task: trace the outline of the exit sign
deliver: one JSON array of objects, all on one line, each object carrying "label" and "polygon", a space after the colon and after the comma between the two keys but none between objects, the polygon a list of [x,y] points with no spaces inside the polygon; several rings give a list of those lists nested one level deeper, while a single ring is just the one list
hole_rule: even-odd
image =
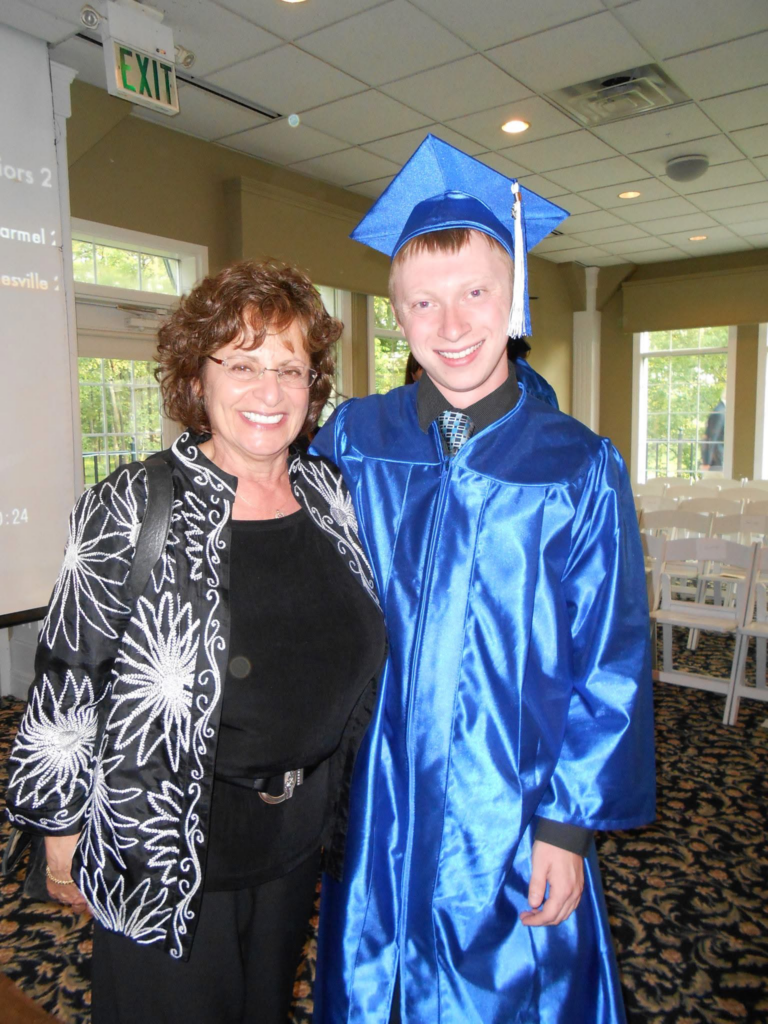
[{"label": "exit sign", "polygon": [[174,62],[166,57],[142,51],[136,47],[110,39],[111,50],[105,44],[105,60],[107,64],[108,93],[171,116],[179,113],[178,95]]}]

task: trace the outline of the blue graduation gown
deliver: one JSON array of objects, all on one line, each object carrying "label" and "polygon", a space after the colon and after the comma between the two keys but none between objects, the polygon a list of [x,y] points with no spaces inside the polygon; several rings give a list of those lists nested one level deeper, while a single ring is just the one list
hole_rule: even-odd
[{"label": "blue graduation gown", "polygon": [[514,360],[514,368],[518,380],[524,384],[528,394],[558,409],[559,405],[555,391],[548,381],[530,366],[526,359],[519,357]]},{"label": "blue graduation gown", "polygon": [[518,921],[526,905],[536,815],[593,829],[630,828],[653,820],[655,791],[649,629],[643,561],[627,472],[615,448],[576,421],[524,393],[512,412],[473,437],[453,460],[444,457],[435,423],[426,434],[418,427],[415,385],[344,404],[314,442],[317,450],[340,466],[349,486],[385,610],[391,647],[376,711],[355,766],[343,881],[324,880],[314,1024],[387,1024],[399,967],[402,1017],[407,1024],[612,1024],[625,1020],[594,848],[585,860],[586,887],[577,911],[558,927],[529,928]]}]

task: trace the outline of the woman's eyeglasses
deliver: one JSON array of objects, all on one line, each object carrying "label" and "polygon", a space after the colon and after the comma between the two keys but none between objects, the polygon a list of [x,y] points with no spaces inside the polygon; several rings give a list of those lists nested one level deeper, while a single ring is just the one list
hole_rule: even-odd
[{"label": "woman's eyeglasses", "polygon": [[211,355],[207,357],[222,367],[227,376],[241,383],[251,383],[261,380],[266,372],[276,373],[279,384],[284,387],[300,389],[309,389],[320,375],[317,371],[310,367],[299,365],[287,365],[275,369],[265,367],[255,361],[242,358],[229,357],[223,360]]}]

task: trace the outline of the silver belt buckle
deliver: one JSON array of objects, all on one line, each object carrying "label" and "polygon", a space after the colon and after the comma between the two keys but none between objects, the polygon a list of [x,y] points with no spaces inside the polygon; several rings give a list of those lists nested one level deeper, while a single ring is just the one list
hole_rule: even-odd
[{"label": "silver belt buckle", "polygon": [[258,793],[259,797],[266,803],[272,805],[281,804],[292,797],[296,787],[302,784],[304,779],[304,769],[298,769],[285,772],[283,778],[283,793],[278,796],[273,796],[267,793],[261,792]]}]

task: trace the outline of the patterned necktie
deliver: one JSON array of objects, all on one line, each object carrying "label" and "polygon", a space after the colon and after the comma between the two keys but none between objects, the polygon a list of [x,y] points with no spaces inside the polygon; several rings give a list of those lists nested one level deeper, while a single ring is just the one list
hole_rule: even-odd
[{"label": "patterned necktie", "polygon": [[474,429],[474,425],[470,417],[465,413],[454,411],[444,410],[437,418],[438,426],[446,444],[450,456],[455,456],[472,435]]}]

